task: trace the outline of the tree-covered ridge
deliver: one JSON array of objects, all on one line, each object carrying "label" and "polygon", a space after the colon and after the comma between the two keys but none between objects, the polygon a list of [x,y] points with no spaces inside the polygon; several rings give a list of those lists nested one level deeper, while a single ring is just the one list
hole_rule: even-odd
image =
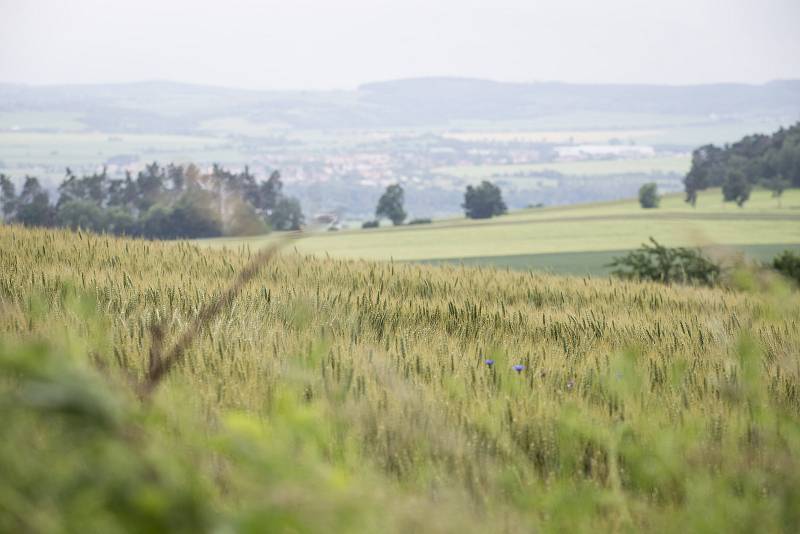
[{"label": "tree-covered ridge", "polygon": [[35,177],[27,176],[19,193],[9,177],[0,174],[0,202],[4,221],[30,226],[82,228],[115,234],[164,239],[210,237],[225,235],[249,235],[263,233],[272,228],[283,230],[298,229],[303,223],[303,215],[298,201],[283,194],[280,174],[275,170],[267,180],[260,181],[246,168],[236,174],[216,164],[209,173],[204,173],[194,164],[161,166],[154,162],[134,176],[128,172],[124,178],[110,178],[104,169],[91,175],[77,176],[69,168],[59,187],[56,201],[52,204],[49,193]]},{"label": "tree-covered ridge", "polygon": [[722,187],[725,201],[735,201],[741,205],[746,201],[753,186],[760,185],[772,190],[778,197],[786,187],[800,187],[800,122],[787,129],[782,128],[771,135],[757,134],[747,136],[735,143],[721,147],[711,144],[700,147],[693,152],[691,169],[684,179],[687,203],[695,204],[698,191],[711,187]]}]

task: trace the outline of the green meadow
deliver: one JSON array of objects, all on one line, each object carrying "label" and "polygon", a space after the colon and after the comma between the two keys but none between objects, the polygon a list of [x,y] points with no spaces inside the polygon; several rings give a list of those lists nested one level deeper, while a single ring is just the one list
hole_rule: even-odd
[{"label": "green meadow", "polygon": [[[701,193],[695,208],[685,203],[681,195],[665,196],[657,209],[643,210],[635,200],[524,210],[488,220],[476,221],[457,218],[437,221],[432,224],[316,233],[295,245],[298,250],[322,256],[401,261],[462,260],[468,264],[498,265],[518,269],[536,268],[556,272],[602,274],[607,259],[618,253],[637,248],[651,236],[667,246],[697,246],[714,248],[720,254],[745,252],[755,259],[769,259],[773,251],[800,245],[800,190],[788,190],[779,201],[766,191],[755,191],[742,209],[731,203],[724,203],[718,189]],[[271,237],[203,240],[203,245],[236,247],[245,244],[256,246],[270,242]]]}]

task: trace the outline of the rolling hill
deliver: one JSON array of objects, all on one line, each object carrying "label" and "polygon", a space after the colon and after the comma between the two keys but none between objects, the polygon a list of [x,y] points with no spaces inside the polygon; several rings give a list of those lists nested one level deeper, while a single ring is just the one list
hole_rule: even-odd
[{"label": "rolling hill", "polygon": [[[160,81],[109,85],[34,86],[14,84],[0,84],[0,119],[3,113],[74,114],[90,129],[112,132],[185,133],[197,130],[204,121],[232,117],[297,129],[429,127],[484,122],[490,123],[544,121],[577,114],[595,118],[595,127],[624,126],[627,116],[649,117],[648,126],[662,124],[674,115],[690,122],[707,121],[710,115],[723,122],[749,117],[786,117],[794,121],[800,114],[800,80],[776,81],[761,85],[729,84],[686,86],[624,85],[585,85],[550,82],[521,84],[457,78],[421,78],[370,83],[347,91],[260,91],[194,85]],[[603,124],[597,124],[597,113],[607,114]],[[235,80],[220,83],[235,85]]]},{"label": "rolling hill", "polygon": [[[681,195],[665,196],[659,209],[642,210],[636,200],[525,210],[488,220],[447,219],[424,225],[318,233],[297,243],[297,250],[336,257],[381,260],[439,262],[462,262],[473,265],[493,265],[523,269],[534,268],[574,274],[601,274],[608,271],[605,266],[614,255],[637,247],[651,236],[668,246],[692,246],[715,247],[718,253],[745,252],[753,258],[766,260],[785,248],[800,248],[800,190],[787,191],[779,203],[766,191],[754,191],[750,201],[742,208],[722,201],[718,189],[702,192],[695,209],[685,203]],[[209,246],[259,246],[272,238],[230,238],[202,241]]]}]

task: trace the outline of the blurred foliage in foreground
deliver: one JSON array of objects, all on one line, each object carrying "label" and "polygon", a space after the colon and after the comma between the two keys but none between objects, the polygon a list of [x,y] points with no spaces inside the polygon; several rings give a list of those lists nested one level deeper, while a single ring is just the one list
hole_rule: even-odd
[{"label": "blurred foliage in foreground", "polygon": [[174,338],[206,302],[215,299],[252,256],[248,250],[210,251],[179,243],[151,243],[59,231],[0,228],[0,531],[201,532],[476,532],[593,531],[792,532],[800,525],[799,295],[769,275],[738,273],[739,290],[678,287],[611,279],[593,280],[477,269],[320,260],[287,253],[272,264],[199,333],[184,360],[146,402],[139,399],[137,386],[146,372],[152,323],[167,324],[167,342]]}]

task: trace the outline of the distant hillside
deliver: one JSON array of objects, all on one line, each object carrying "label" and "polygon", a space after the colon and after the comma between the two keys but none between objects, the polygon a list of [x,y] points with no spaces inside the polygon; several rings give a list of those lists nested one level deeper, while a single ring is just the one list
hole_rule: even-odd
[{"label": "distant hillside", "polygon": [[370,102],[383,109],[395,111],[397,121],[404,115],[410,121],[435,121],[458,119],[512,119],[531,118],[554,113],[575,112],[622,112],[678,114],[734,114],[747,112],[758,113],[797,113],[800,109],[800,81],[779,81],[761,85],[728,84],[685,86],[631,85],[581,85],[553,82],[526,84],[502,83],[479,80],[448,78],[429,78],[394,81],[363,85],[359,89],[363,101]]},{"label": "distant hillside", "polygon": [[385,127],[442,125],[455,121],[524,120],[569,113],[633,113],[738,116],[800,117],[800,80],[777,81],[761,85],[729,84],[686,86],[623,85],[580,85],[552,82],[523,84],[452,78],[423,78],[365,84],[354,91],[255,91],[164,82],[151,82],[105,85],[32,86],[0,83],[0,112],[78,112],[89,128],[107,131],[187,132],[195,130],[203,120],[236,116],[256,122],[268,122],[294,128]]}]

